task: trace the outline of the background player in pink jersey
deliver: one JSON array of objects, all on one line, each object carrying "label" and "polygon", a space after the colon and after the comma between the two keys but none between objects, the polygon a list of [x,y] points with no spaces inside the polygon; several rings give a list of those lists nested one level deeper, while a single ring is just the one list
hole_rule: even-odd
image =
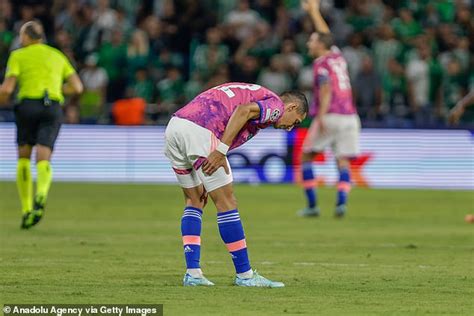
[{"label": "background player in pink jersey", "polygon": [[214,284],[205,278],[200,268],[201,223],[203,210],[209,194],[217,209],[217,220],[220,234],[232,258],[236,271],[235,284],[241,286],[266,287],[283,287],[284,283],[271,281],[257,274],[250,266],[244,232],[237,207],[237,202],[233,192],[232,175],[226,156],[228,150],[242,145],[262,129],[270,126],[290,130],[307,116],[308,104],[304,95],[299,92],[286,92],[279,96],[267,89],[256,84],[228,83],[210,89],[200,94],[188,104],[174,114],[166,129],[166,145],[165,154],[169,158],[185,196],[185,206],[181,224],[183,244],[187,269],[183,282],[185,286],[210,286]]},{"label": "background player in pink jersey", "polygon": [[346,62],[340,51],[332,45],[333,41],[329,28],[319,10],[320,0],[308,0],[302,2],[303,9],[308,12],[317,30],[310,37],[307,44],[310,55],[314,56],[314,92],[312,105],[310,113],[315,116],[303,145],[302,169],[304,186],[308,204],[305,208],[298,213],[302,216],[317,216],[321,213],[317,203],[317,197],[315,187],[316,183],[313,171],[313,160],[315,155],[324,151],[327,146],[331,146],[333,152],[337,160],[339,175],[337,199],[335,215],[341,218],[346,212],[347,196],[351,187],[349,165],[349,159],[357,155],[359,151],[359,146],[358,142],[360,130],[360,121],[353,103],[351,86]]}]

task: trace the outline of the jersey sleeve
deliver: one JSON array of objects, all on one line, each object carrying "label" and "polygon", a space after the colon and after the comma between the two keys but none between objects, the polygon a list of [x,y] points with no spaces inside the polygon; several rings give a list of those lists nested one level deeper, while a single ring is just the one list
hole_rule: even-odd
[{"label": "jersey sleeve", "polygon": [[316,69],[315,73],[316,77],[316,82],[320,85],[326,83],[330,80],[329,70],[325,67],[321,66],[318,66]]},{"label": "jersey sleeve", "polygon": [[20,74],[20,65],[19,63],[17,54],[14,52],[12,52],[8,60],[7,65],[5,76],[6,78],[9,77],[18,77]]},{"label": "jersey sleeve", "polygon": [[260,115],[258,121],[261,124],[271,122],[275,122],[282,116],[284,107],[282,101],[275,97],[271,97],[256,101],[260,109]]},{"label": "jersey sleeve", "polygon": [[66,56],[62,55],[64,62],[63,70],[62,75],[64,81],[66,79],[77,72],[75,70],[73,67]]}]

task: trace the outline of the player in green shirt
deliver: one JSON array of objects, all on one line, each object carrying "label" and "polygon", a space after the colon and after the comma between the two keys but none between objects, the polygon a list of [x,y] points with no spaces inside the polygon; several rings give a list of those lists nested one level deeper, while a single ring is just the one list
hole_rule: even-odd
[{"label": "player in green shirt", "polygon": [[[44,32],[41,24],[36,21],[31,21],[24,24],[20,30],[20,40],[23,47],[11,53],[7,63],[7,68],[4,81],[0,88],[0,103],[5,103],[13,93],[17,84],[19,89],[17,95],[18,103],[15,107],[15,115],[17,130],[18,154],[19,158],[17,168],[17,185],[22,207],[23,216],[21,228],[27,229],[38,223],[43,216],[45,204],[52,179],[52,170],[50,164],[50,160],[55,141],[59,132],[63,115],[61,105],[64,100],[64,94],[78,94],[82,92],[83,86],[78,76],[68,60],[60,51],[44,44]],[[34,146],[36,146],[37,176],[36,194],[33,199],[33,184],[30,167],[30,157]]]}]

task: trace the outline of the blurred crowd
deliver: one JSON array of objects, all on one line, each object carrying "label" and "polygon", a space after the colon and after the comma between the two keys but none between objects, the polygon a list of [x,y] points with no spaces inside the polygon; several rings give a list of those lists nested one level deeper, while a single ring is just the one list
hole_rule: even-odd
[{"label": "blurred crowd", "polygon": [[[312,60],[307,54],[306,42],[313,29],[312,20],[301,10],[299,0],[14,0],[0,0],[0,74],[4,73],[9,52],[19,47],[17,34],[20,26],[31,19],[38,19],[43,23],[49,44],[58,48],[69,57],[84,82],[85,92],[79,97],[68,99],[65,105],[66,120],[70,123],[91,123],[110,124],[114,123],[111,113],[114,102],[125,98],[141,98],[146,103],[144,124],[164,124],[174,111],[205,89],[229,81],[258,83],[277,92],[295,88],[304,91],[311,99],[313,81]],[[335,41],[347,60],[356,104],[364,126],[405,128],[418,127],[446,127],[446,114],[470,89],[474,89],[473,53],[474,45],[474,22],[470,0],[322,0],[322,11],[333,33]],[[474,111],[467,111],[460,124],[467,127],[474,127]],[[3,111],[0,120],[9,120],[8,111]]]}]

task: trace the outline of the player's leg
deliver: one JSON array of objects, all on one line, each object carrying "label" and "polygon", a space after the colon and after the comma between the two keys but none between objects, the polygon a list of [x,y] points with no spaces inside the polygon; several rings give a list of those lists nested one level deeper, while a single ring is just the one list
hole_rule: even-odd
[{"label": "player's leg", "polygon": [[307,203],[307,207],[299,211],[299,216],[319,216],[320,211],[317,204],[316,180],[313,168],[313,161],[315,153],[310,152],[308,153],[303,153],[301,161],[302,161],[302,176],[304,191]]},{"label": "player's leg", "polygon": [[196,161],[194,165],[197,170],[196,172],[204,185],[215,205],[217,210],[217,219],[220,235],[231,255],[236,271],[237,275],[250,277],[252,273],[249,261],[243,227],[237,206],[237,201],[234,194],[232,182],[233,181],[232,174],[226,174],[223,168],[219,168],[213,175],[208,176],[203,173],[200,165],[204,159],[201,158]]},{"label": "player's leg", "polygon": [[201,246],[201,241],[202,219],[203,209],[207,202],[207,193],[196,174],[191,168],[181,168],[173,167],[176,175],[184,194],[185,205],[183,215],[181,219],[181,231],[183,244],[183,248],[186,266],[186,272],[183,279],[183,286],[211,286],[215,284],[204,277],[200,264]]},{"label": "player's leg", "polygon": [[232,182],[214,190],[209,193],[217,209],[217,221],[219,230],[221,237],[227,248],[232,258],[237,275],[244,277],[252,277],[252,272],[249,260],[243,227],[237,205],[237,201],[234,194]]},{"label": "player's leg", "polygon": [[61,126],[62,116],[62,109],[58,103],[53,103],[51,106],[43,106],[43,109],[41,119],[39,123],[36,150],[36,162],[37,173],[36,192],[34,200],[34,209],[32,213],[33,217],[33,225],[37,224],[43,217],[48,196],[52,181],[53,172],[52,167],[50,162],[54,146]]},{"label": "player's leg", "polygon": [[183,215],[181,221],[181,229],[184,253],[186,264],[186,271],[183,282],[184,286],[192,286],[203,285],[212,286],[214,284],[205,278],[201,269],[200,263],[201,245],[201,239],[202,219],[203,209],[207,201],[207,194],[202,184],[191,188],[183,188],[185,200],[185,206]]},{"label": "player's leg", "polygon": [[36,166],[37,170],[37,182],[35,198],[35,208],[37,208],[41,205],[45,205],[51,184],[52,180],[52,168],[50,162],[52,152],[52,148],[42,145],[36,145],[36,158],[37,162]]},{"label": "player's leg", "polygon": [[207,201],[207,194],[201,182],[186,155],[186,142],[184,141],[183,134],[187,129],[181,125],[186,122],[172,118],[167,127],[165,134],[166,141],[165,154],[170,160],[177,179],[184,193],[185,203],[184,211],[181,221],[181,229],[184,255],[187,269],[183,279],[183,286],[212,286],[214,284],[205,278],[202,273],[200,266],[201,240],[202,217],[203,209]]},{"label": "player's leg", "polygon": [[332,137],[330,133],[320,134],[319,131],[319,127],[314,120],[309,129],[303,145],[302,164],[302,176],[305,196],[307,203],[307,207],[299,211],[297,215],[306,217],[319,216],[320,210],[318,204],[316,185],[316,177],[313,162],[314,156],[318,153],[324,152],[324,149],[332,142]]},{"label": "player's leg", "polygon": [[31,212],[33,208],[33,182],[31,172],[30,159],[32,150],[32,146],[28,145],[20,145],[18,148],[19,159],[17,165],[17,174],[16,178],[17,188],[21,204],[22,212],[23,216],[22,219],[21,228],[29,228],[31,224],[28,219]]},{"label": "player's leg", "polygon": [[237,200],[234,194],[232,180],[232,174],[226,174],[224,168],[220,168],[211,176],[204,175],[201,168],[198,166],[196,171],[204,185],[215,205],[217,210],[217,221],[220,234],[222,239],[231,255],[236,272],[235,284],[241,286],[264,287],[283,287],[284,283],[270,281],[252,270],[249,259],[244,231],[237,204]]},{"label": "player's leg", "polygon": [[350,160],[347,158],[342,158],[337,158],[337,163],[339,174],[339,180],[337,186],[337,198],[335,214],[336,217],[341,217],[345,215],[348,196],[351,189],[350,166]]},{"label": "player's leg", "polygon": [[31,226],[30,214],[33,209],[33,182],[31,172],[31,164],[30,160],[33,146],[36,142],[37,132],[37,116],[38,118],[37,108],[33,105],[24,103],[15,106],[15,120],[17,131],[18,156],[16,182],[22,210],[22,219],[21,228],[26,229]]},{"label": "player's leg", "polygon": [[360,123],[359,119],[357,115],[353,115],[349,116],[341,116],[339,119],[338,125],[341,129],[335,141],[333,150],[337,160],[337,165],[339,173],[339,180],[337,186],[337,198],[335,214],[336,217],[340,217],[344,216],[347,210],[347,206],[348,196],[351,189],[350,158],[357,156],[359,152],[359,145]]}]

